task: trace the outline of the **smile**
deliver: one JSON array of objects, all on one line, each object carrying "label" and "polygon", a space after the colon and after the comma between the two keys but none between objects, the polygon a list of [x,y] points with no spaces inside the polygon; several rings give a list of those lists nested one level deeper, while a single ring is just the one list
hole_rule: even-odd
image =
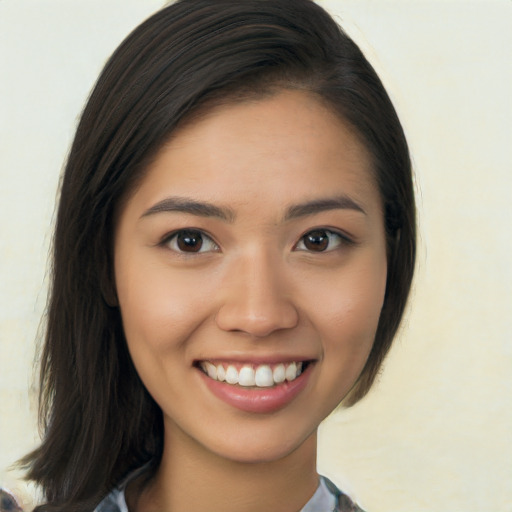
[{"label": "smile", "polygon": [[304,367],[304,362],[294,362],[274,364],[265,364],[255,365],[247,363],[245,364],[239,364],[221,363],[215,364],[209,361],[203,361],[198,364],[200,369],[213,380],[239,386],[246,387],[266,388],[271,387],[287,382],[291,382],[301,375]]},{"label": "smile", "polygon": [[316,360],[312,359],[299,361],[291,358],[287,361],[275,362],[254,362],[210,360],[200,360],[195,363],[199,376],[209,392],[228,405],[244,412],[261,414],[272,413],[284,408],[296,399],[306,387],[314,368]]}]

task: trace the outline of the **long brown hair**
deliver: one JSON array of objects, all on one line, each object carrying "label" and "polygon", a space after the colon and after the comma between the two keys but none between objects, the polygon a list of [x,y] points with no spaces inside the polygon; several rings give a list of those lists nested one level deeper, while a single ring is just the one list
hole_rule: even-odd
[{"label": "long brown hair", "polygon": [[99,78],[82,115],[64,172],[54,240],[46,334],[40,373],[40,416],[44,433],[41,446],[24,458],[29,478],[41,484],[47,503],[36,508],[40,511],[84,512],[91,510],[130,470],[147,463],[155,470],[160,461],[163,441],[162,413],[140,381],[128,353],[112,280],[112,246],[115,212],[121,200],[142,176],[148,163],[180,123],[214,103],[267,94],[279,89],[298,88],[311,92],[352,125],[373,158],[375,177],[384,203],[388,254],[388,277],[386,294],[374,345],[363,372],[349,396],[352,404],[367,393],[389,348],[403,314],[413,274],[415,255],[415,207],[409,155],[402,127],[382,83],[357,46],[321,7],[309,0],[180,0],[155,14],[133,31],[112,55]]}]

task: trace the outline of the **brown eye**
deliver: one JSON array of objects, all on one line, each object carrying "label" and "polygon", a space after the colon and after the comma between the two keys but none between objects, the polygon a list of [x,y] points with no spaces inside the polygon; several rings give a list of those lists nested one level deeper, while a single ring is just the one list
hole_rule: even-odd
[{"label": "brown eye", "polygon": [[200,252],[203,242],[201,234],[199,232],[189,231],[184,231],[176,234],[176,242],[178,247],[181,251],[188,252]]},{"label": "brown eye", "polygon": [[173,250],[177,252],[188,253],[197,253],[214,251],[218,250],[218,246],[213,241],[210,237],[199,231],[195,230],[182,230],[177,232],[167,241],[167,245]]},{"label": "brown eye", "polygon": [[342,241],[341,235],[325,229],[317,229],[309,232],[304,235],[296,246],[296,250],[303,251],[324,252],[332,250],[341,245]]}]

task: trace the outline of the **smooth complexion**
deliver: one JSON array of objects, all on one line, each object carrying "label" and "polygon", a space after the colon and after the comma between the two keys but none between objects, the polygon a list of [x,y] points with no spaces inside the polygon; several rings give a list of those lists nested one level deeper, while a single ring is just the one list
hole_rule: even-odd
[{"label": "smooth complexion", "polygon": [[[372,174],[370,158],[354,132],[310,93],[285,91],[260,100],[220,107],[182,128],[162,148],[136,190],[131,193],[120,212],[115,239],[115,274],[117,291],[128,347],[142,381],[163,411],[165,431],[164,455],[156,477],[137,502],[132,487],[130,510],[188,512],[199,510],[247,511],[260,510],[298,511],[316,490],[316,433],[318,425],[339,403],[357,380],[370,352],[384,298],[386,282],[386,251],[381,199]],[[297,361],[305,362],[306,370],[297,380],[301,388],[293,393],[227,384],[210,379],[200,367],[206,363],[255,367]],[[242,406],[251,400],[261,403],[258,393],[272,397],[281,392],[285,399],[273,402],[269,410]],[[220,385],[226,396],[213,391]],[[232,396],[242,396],[239,404]]]}]

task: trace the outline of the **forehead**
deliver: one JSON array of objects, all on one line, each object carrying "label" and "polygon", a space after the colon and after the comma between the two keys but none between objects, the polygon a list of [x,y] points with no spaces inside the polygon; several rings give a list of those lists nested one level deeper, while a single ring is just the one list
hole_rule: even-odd
[{"label": "forehead", "polygon": [[380,198],[374,178],[370,155],[353,129],[315,96],[302,91],[283,91],[267,97],[224,105],[208,110],[199,117],[181,126],[161,149],[149,166],[135,194],[142,202],[155,201],[167,195],[194,195],[201,199],[228,202],[235,205],[258,199],[263,205],[273,197],[275,203],[290,203],[340,194],[349,194],[360,203],[380,208]]}]

